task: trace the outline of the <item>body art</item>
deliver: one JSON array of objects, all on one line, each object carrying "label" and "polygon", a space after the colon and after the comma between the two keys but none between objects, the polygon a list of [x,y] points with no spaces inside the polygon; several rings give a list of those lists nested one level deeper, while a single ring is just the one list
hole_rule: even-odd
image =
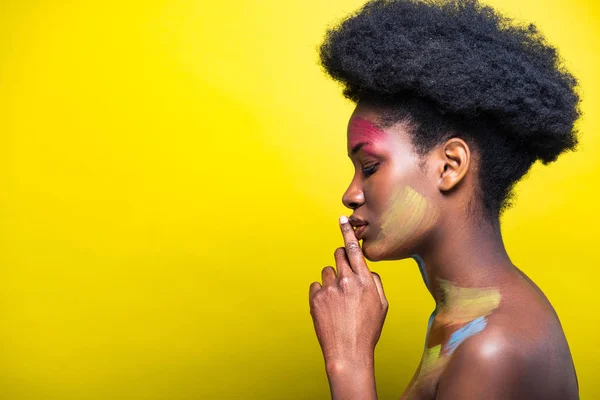
[{"label": "body art", "polygon": [[475,319],[453,332],[448,342],[445,347],[445,355],[450,356],[456,349],[460,344],[470,337],[484,330],[487,324],[486,316],[482,316]]},{"label": "body art", "polygon": [[383,131],[374,126],[371,122],[363,118],[357,117],[351,119],[349,125],[349,130],[351,133],[351,139],[349,143],[349,147],[352,151],[350,152],[353,153],[363,146],[371,144],[375,141],[388,135]]},{"label": "body art", "polygon": [[491,314],[498,306],[500,302],[500,293],[498,289],[493,287],[477,288],[467,288],[457,286],[446,280],[438,279],[442,296],[438,309],[436,320],[443,324],[448,325],[467,323],[477,318]]},{"label": "body art", "polygon": [[[429,279],[426,268],[425,267],[425,263],[423,259],[418,254],[414,254],[412,257],[417,263],[425,284],[428,290],[431,290],[430,285]],[[428,327],[428,331],[430,329],[429,328],[430,324]]]},{"label": "body art", "polygon": [[382,220],[381,229],[375,241],[380,243],[379,245],[385,247],[393,243],[402,243],[408,238],[414,235],[417,230],[426,230],[435,224],[438,218],[438,212],[425,197],[409,186],[405,186],[398,189],[392,194],[389,205],[382,215],[381,222]]},{"label": "body art", "polygon": [[[491,287],[477,288],[460,287],[446,280],[438,278],[441,294],[441,300],[429,319],[425,347],[420,366],[413,386],[407,394],[408,399],[412,392],[426,381],[427,377],[440,372],[449,361],[452,355],[463,342],[477,334],[483,332],[487,325],[488,316],[499,306],[501,298],[499,289]],[[453,330],[448,339],[427,347],[430,342],[437,339],[431,337],[431,333],[435,330],[436,337],[448,338],[447,330]],[[424,270],[424,264],[421,258],[417,260],[420,269]]]}]

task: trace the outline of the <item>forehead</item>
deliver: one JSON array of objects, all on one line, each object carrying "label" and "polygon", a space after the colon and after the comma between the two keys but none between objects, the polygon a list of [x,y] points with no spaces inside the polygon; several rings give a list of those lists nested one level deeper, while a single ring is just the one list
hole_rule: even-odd
[{"label": "forehead", "polygon": [[347,138],[348,152],[350,153],[353,148],[362,143],[373,145],[381,144],[389,148],[392,147],[398,150],[406,150],[406,147],[410,147],[410,140],[408,132],[408,127],[406,123],[398,123],[386,128],[382,128],[378,127],[379,115],[375,109],[362,106],[357,106],[348,123]]},{"label": "forehead", "polygon": [[350,148],[355,146],[361,142],[370,142],[386,140],[388,133],[381,129],[375,126],[373,122],[361,116],[356,116],[352,115],[348,124],[348,144]]}]

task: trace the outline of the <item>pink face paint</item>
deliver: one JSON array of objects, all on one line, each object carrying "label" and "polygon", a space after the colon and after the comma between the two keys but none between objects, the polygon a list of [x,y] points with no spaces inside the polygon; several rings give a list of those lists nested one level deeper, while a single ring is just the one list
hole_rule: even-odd
[{"label": "pink face paint", "polygon": [[351,119],[348,129],[349,134],[349,138],[348,142],[349,146],[349,153],[358,148],[365,147],[374,143],[386,139],[387,133],[374,126],[371,122],[363,118],[357,117]]}]

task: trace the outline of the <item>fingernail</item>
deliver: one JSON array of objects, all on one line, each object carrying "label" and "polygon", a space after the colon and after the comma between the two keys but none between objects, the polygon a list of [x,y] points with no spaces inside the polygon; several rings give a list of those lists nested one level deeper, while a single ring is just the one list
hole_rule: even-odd
[{"label": "fingernail", "polygon": [[348,222],[348,218],[345,216],[341,216],[339,220],[341,224],[349,223]]}]

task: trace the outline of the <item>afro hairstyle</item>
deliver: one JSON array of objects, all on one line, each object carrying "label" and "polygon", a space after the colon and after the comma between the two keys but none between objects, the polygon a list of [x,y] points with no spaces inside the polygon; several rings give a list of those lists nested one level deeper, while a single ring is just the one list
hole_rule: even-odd
[{"label": "afro hairstyle", "polygon": [[512,189],[538,159],[544,164],[555,161],[562,152],[575,149],[577,142],[575,123],[580,115],[576,78],[564,68],[555,48],[548,44],[534,24],[519,24],[476,0],[371,0],[358,10],[328,29],[319,47],[320,65],[332,79],[342,84],[344,97],[356,102],[385,105],[378,127],[385,128],[402,121],[410,121],[412,142],[419,154],[424,155],[435,146],[452,137],[463,137],[480,155],[477,195],[488,217],[499,218],[500,214],[511,205]]}]

